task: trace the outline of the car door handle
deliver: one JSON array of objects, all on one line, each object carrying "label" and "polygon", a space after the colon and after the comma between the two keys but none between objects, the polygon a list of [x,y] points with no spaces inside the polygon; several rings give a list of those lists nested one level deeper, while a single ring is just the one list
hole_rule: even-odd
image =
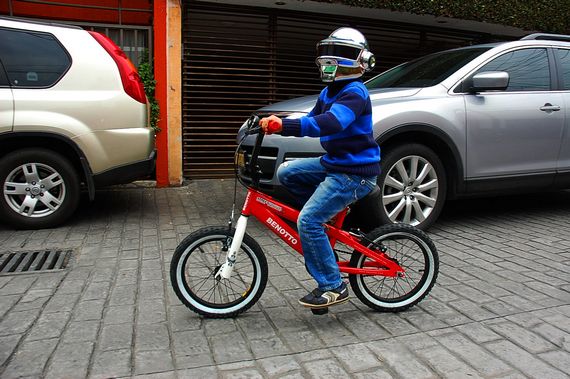
[{"label": "car door handle", "polygon": [[560,106],[549,104],[551,103],[546,103],[545,105],[539,108],[541,111],[550,112],[554,111],[558,111],[561,109]]}]

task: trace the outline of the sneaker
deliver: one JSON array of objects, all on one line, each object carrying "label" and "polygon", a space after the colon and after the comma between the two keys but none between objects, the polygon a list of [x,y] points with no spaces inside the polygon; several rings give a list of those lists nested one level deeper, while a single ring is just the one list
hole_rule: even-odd
[{"label": "sneaker", "polygon": [[349,299],[349,294],[347,286],[344,282],[337,288],[332,290],[327,291],[323,291],[317,288],[299,300],[299,303],[304,306],[312,308],[323,308],[328,307],[334,305],[343,303]]}]

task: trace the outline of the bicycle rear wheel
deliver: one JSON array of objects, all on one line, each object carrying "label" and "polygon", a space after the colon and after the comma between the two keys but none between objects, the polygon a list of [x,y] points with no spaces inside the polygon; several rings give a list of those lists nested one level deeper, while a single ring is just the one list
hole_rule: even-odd
[{"label": "bicycle rear wheel", "polygon": [[[437,250],[430,238],[422,231],[412,226],[405,224],[390,224],[378,228],[369,233],[366,237],[377,245],[386,247],[386,255],[395,260],[406,271],[402,277],[391,277],[350,274],[349,280],[354,293],[363,303],[372,308],[379,311],[396,312],[407,309],[421,301],[429,292],[435,283],[438,274],[439,262]],[[350,260],[350,267],[363,268],[371,259],[364,255],[355,251]],[[369,248],[376,249],[372,243]]]},{"label": "bicycle rear wheel", "polygon": [[248,234],[244,235],[241,247],[238,253],[231,277],[227,279],[221,278],[216,279],[215,275],[226,259],[227,250],[231,244],[235,230],[228,231],[228,227],[211,227],[201,229],[191,234],[182,241],[177,248],[172,258],[170,269],[171,282],[174,290],[179,299],[191,310],[206,317],[219,318],[233,317],[253,306],[264,291],[268,276],[268,269],[266,259],[260,246]]}]

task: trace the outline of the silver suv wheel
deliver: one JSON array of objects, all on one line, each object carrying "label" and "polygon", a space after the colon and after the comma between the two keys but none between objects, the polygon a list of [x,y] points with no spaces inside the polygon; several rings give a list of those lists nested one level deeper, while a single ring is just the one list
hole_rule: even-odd
[{"label": "silver suv wheel", "polygon": [[65,184],[60,175],[55,169],[48,165],[40,163],[27,163],[17,167],[8,175],[4,184],[4,196],[7,203],[13,210],[23,216],[30,217],[44,217],[53,213],[59,209],[65,198],[66,188]]},{"label": "silver suv wheel", "polygon": [[384,221],[394,223],[404,223],[426,229],[434,222],[441,210],[445,197],[446,179],[443,167],[438,157],[428,148],[422,145],[412,144],[399,147],[389,151],[382,159],[383,172],[380,177],[379,184],[382,191],[382,205]]},{"label": "silver suv wheel", "polygon": [[79,182],[76,172],[64,156],[49,150],[38,148],[36,149],[26,149],[13,152],[0,159],[0,183],[2,190],[2,195],[0,203],[0,216],[11,224],[21,228],[39,228],[53,226],[62,222],[70,216],[77,206],[79,199]]}]

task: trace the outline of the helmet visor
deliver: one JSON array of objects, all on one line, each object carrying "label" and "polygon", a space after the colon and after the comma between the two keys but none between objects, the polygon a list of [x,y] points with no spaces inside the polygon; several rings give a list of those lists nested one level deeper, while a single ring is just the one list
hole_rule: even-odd
[{"label": "helmet visor", "polygon": [[340,57],[352,60],[356,60],[360,54],[361,50],[360,48],[353,47],[344,45],[330,44],[319,44],[317,47],[317,56],[319,57],[323,56]]}]

